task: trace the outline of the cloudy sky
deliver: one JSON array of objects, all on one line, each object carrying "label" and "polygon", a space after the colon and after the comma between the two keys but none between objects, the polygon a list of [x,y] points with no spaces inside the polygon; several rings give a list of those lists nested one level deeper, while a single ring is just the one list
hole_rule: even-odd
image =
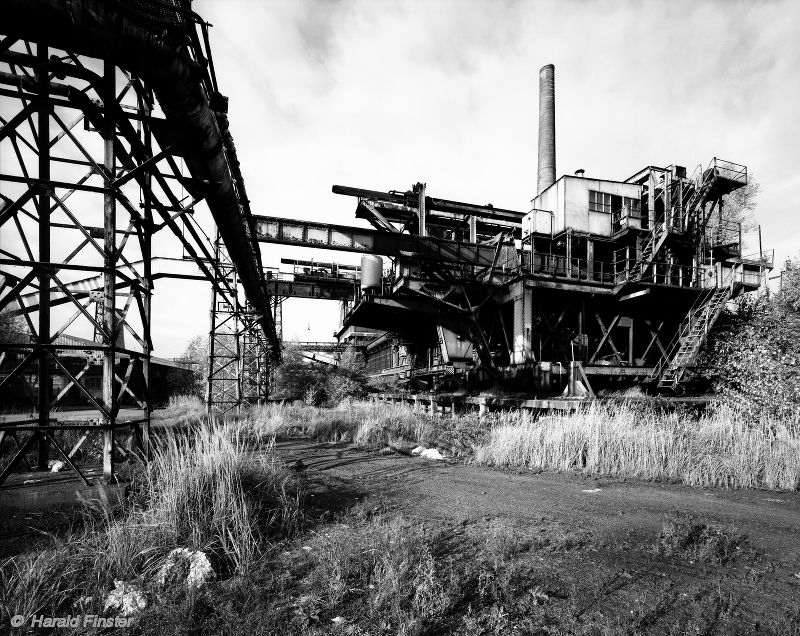
[{"label": "cloudy sky", "polygon": [[[196,0],[193,8],[211,23],[212,52],[221,89],[230,99],[230,119],[254,212],[354,225],[355,200],[331,194],[333,183],[376,189],[405,189],[422,180],[434,196],[528,211],[535,192],[538,70],[546,63],[556,64],[557,172],[562,175],[583,167],[587,175],[622,180],[645,165],[681,164],[691,168],[716,156],[746,164],[762,186],[758,215],[765,248],[775,248],[778,260],[800,252],[800,211],[792,193],[800,191],[800,37],[800,2],[491,1],[465,0],[350,1]],[[207,286],[165,282],[156,292],[155,342],[160,355],[178,355],[189,336],[206,332],[209,301]],[[284,313],[286,338],[329,339],[339,316],[336,302],[287,301]],[[300,252],[264,246],[264,264],[277,266],[281,256],[308,257]],[[317,257],[354,263],[352,254],[318,252]],[[183,312],[170,311],[179,293]]]}]

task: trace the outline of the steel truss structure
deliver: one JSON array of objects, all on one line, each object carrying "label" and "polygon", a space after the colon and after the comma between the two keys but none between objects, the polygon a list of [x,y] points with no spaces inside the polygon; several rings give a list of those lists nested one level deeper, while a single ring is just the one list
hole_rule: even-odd
[{"label": "steel truss structure", "polygon": [[[218,235],[215,242],[215,256],[221,277],[212,288],[209,341],[209,355],[206,400],[209,413],[225,413],[260,404],[269,396],[271,362],[266,338],[259,326],[259,316],[250,303],[224,293],[224,283],[228,283],[234,288],[238,287],[236,270],[228,255],[226,247]],[[279,299],[274,297],[273,306]]]},{"label": "steel truss structure", "polygon": [[[257,243],[251,239],[254,227],[226,115],[227,101],[218,91],[204,23],[181,0],[108,3],[92,0],[74,0],[64,3],[14,0],[6,5],[0,43],[0,310],[23,321],[26,328],[2,334],[0,345],[0,390],[24,390],[36,415],[0,422],[0,442],[13,437],[19,449],[0,474],[0,484],[30,451],[36,450],[36,468],[46,470],[51,453],[57,453],[85,484],[88,480],[74,460],[88,440],[102,438],[103,478],[114,479],[116,461],[126,454],[146,459],[149,451],[151,399],[151,302],[155,279],[171,275],[152,271],[154,248],[177,243],[201,272],[177,277],[209,280],[213,295],[209,406],[222,411],[266,397],[270,361],[281,356]],[[92,408],[92,413],[79,421],[63,419],[57,408],[68,393],[79,392]],[[210,210],[219,238],[212,244],[193,214],[202,202]],[[102,390],[86,385],[87,370],[102,363]],[[94,334],[93,342],[64,344],[67,330]],[[235,365],[225,364],[227,332],[235,339]],[[66,431],[79,431],[67,447],[64,442]],[[64,386],[53,386],[53,376],[69,378]],[[231,308],[233,318],[219,318]]]}]

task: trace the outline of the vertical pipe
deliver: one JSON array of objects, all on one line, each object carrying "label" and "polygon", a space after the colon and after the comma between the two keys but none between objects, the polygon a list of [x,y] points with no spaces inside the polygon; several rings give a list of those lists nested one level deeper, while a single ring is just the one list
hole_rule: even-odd
[{"label": "vertical pipe", "polygon": [[103,467],[104,477],[108,479],[113,478],[114,426],[117,412],[114,395],[114,374],[117,332],[116,327],[115,294],[116,238],[116,213],[115,198],[110,189],[115,176],[115,156],[114,152],[115,124],[112,115],[112,102],[116,99],[115,90],[115,66],[109,59],[105,59],[103,79],[104,125],[103,133],[104,145],[104,185],[107,190],[104,194],[104,293],[103,322],[107,334],[104,352],[102,386],[104,403],[110,414],[106,422],[107,427],[104,432],[103,455]]},{"label": "vertical pipe", "polygon": [[[50,400],[50,386],[51,382],[48,349],[44,348],[50,343],[50,271],[43,267],[39,271],[39,304],[38,343],[40,347],[38,353],[38,394],[39,426],[47,426],[49,422]],[[37,65],[36,73],[38,96],[38,123],[37,146],[39,163],[38,170],[40,179],[45,183],[50,180],[49,125],[50,121],[49,82],[46,69],[48,46],[40,41],[37,45]],[[49,190],[45,189],[38,196],[38,224],[39,258],[40,263],[49,263],[51,259],[50,250],[50,205]],[[43,434],[38,440],[38,470],[47,470],[49,451],[49,441]]]},{"label": "vertical pipe", "polygon": [[[148,169],[145,174],[145,186],[143,196],[145,218],[149,227],[140,229],[143,234],[142,243],[143,270],[146,287],[143,291],[142,303],[143,307],[143,338],[144,342],[142,362],[142,371],[145,399],[145,411],[143,415],[142,433],[143,453],[146,460],[150,461],[150,422],[152,407],[152,395],[150,390],[151,326],[151,300],[153,283],[151,267],[152,209],[152,172]],[[151,115],[151,105],[153,101],[152,90],[145,89],[140,98],[140,110],[148,119]],[[152,132],[147,118],[144,123],[144,141],[148,159],[152,157]]]},{"label": "vertical pipe", "polygon": [[419,236],[427,236],[427,226],[426,203],[426,184],[422,183],[418,183],[418,208]]},{"label": "vertical pipe", "polygon": [[539,116],[538,151],[537,195],[545,189],[554,183],[556,179],[555,114],[555,97],[554,64],[548,64],[540,69],[539,76]]}]

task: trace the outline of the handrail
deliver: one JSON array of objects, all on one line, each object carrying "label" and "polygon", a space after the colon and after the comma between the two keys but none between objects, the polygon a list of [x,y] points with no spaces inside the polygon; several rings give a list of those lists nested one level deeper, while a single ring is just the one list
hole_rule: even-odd
[{"label": "handrail", "polygon": [[[707,307],[707,302],[717,293],[727,287],[726,301],[731,297],[736,280],[737,264],[734,265],[722,285],[707,288],[697,298],[690,309],[675,335],[666,348],[667,356],[662,356],[656,364],[650,377],[654,379],[662,377],[666,365],[672,366],[675,357],[685,336],[695,327],[695,316]],[[703,318],[705,322],[703,332],[707,335],[710,329],[709,322],[711,318],[708,311]]]}]

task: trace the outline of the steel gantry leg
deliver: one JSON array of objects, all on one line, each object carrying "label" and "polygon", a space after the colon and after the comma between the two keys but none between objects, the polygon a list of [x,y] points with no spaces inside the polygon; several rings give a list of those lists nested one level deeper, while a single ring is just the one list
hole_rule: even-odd
[{"label": "steel gantry leg", "polygon": [[208,412],[223,414],[263,403],[269,395],[271,361],[267,340],[259,321],[260,315],[249,303],[240,299],[237,273],[218,234],[215,243],[216,264],[221,274],[212,287],[211,300],[206,401]]},{"label": "steel gantry leg", "polygon": [[[4,312],[4,326],[0,340],[0,398],[23,413],[0,424],[0,436],[27,437],[14,457],[2,466],[0,484],[19,465],[46,470],[51,459],[61,458],[86,481],[74,459],[100,455],[104,478],[113,479],[117,454],[131,452],[148,456],[151,403],[149,385],[152,344],[150,326],[152,207],[157,198],[152,191],[153,153],[150,124],[152,96],[139,81],[105,61],[102,74],[93,73],[80,57],[49,48],[44,44],[21,40],[0,51],[0,95],[9,107],[16,104],[18,113],[7,120],[0,115],[0,233],[0,312]],[[76,420],[66,421],[60,407],[67,402],[83,401],[91,413]],[[115,431],[131,434],[130,442],[117,448]],[[125,405],[138,409],[137,415],[119,414]],[[51,81],[57,65],[63,83]],[[36,460],[28,464],[27,452],[35,450]],[[27,392],[33,399],[27,404],[20,401]],[[138,197],[142,204],[138,208],[131,203]],[[117,212],[124,209],[127,225]]]}]

